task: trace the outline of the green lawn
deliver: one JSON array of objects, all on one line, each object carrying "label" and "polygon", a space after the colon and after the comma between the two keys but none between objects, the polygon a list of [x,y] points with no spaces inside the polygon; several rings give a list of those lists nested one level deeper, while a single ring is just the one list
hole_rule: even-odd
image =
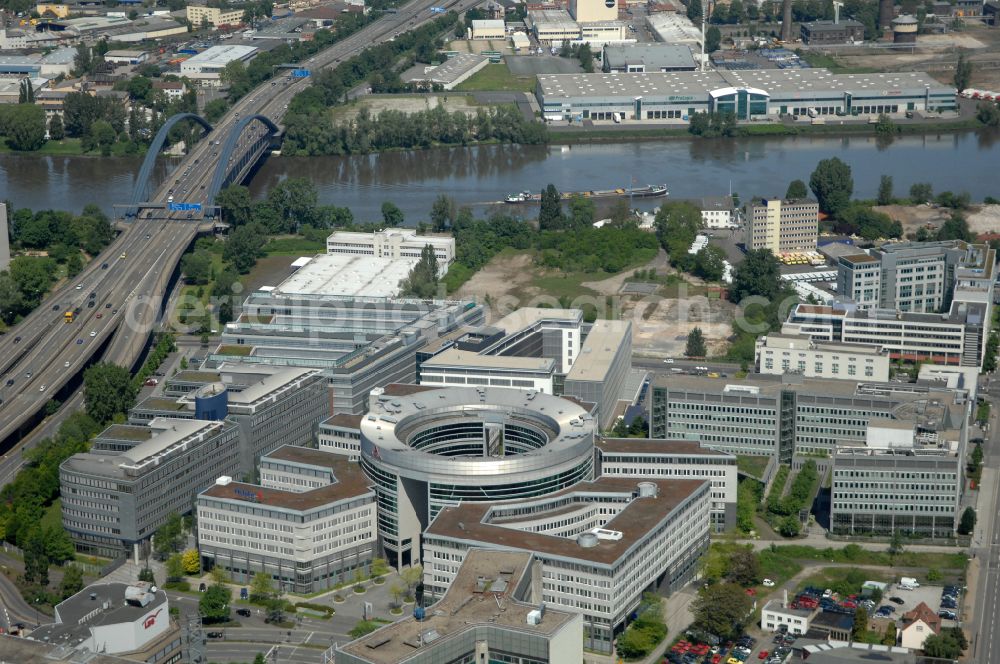
[{"label": "green lawn", "polygon": [[221,355],[238,356],[249,356],[253,350],[253,346],[229,345],[220,346],[216,352]]},{"label": "green lawn", "polygon": [[309,255],[325,252],[326,248],[325,242],[321,240],[315,240],[299,237],[283,237],[271,239],[265,246],[263,250],[268,256],[283,255],[292,255],[296,256]]},{"label": "green lawn", "polygon": [[852,68],[842,66],[834,57],[809,50],[800,49],[797,52],[799,56],[813,67],[829,69],[832,73],[839,74],[855,74],[872,73],[878,71],[874,68],[858,67]]},{"label": "green lawn", "polygon": [[[13,151],[7,144],[5,140],[0,139],[0,153],[7,153],[37,156],[75,156],[82,155],[101,156],[99,150],[93,150],[89,152],[84,152],[79,138],[66,138],[61,141],[47,141],[39,150],[28,152]],[[112,156],[124,156],[129,154],[127,143],[116,143],[112,148]],[[130,153],[137,156],[141,156],[145,150],[135,153]]]},{"label": "green lawn", "polygon": [[505,63],[499,64],[489,64],[471,77],[454,88],[455,92],[500,91],[526,92],[531,93],[535,91],[536,81],[534,77],[514,76]]},{"label": "green lawn", "polygon": [[969,559],[963,552],[949,553],[934,553],[906,551],[904,542],[904,551],[894,558],[885,551],[870,551],[855,545],[849,545],[840,549],[830,547],[823,549],[802,545],[779,545],[772,547],[771,551],[778,555],[798,561],[824,561],[888,567],[917,567],[934,568],[940,570],[964,570]]},{"label": "green lawn", "polygon": [[761,478],[769,462],[770,457],[760,456],[737,455],[737,462],[738,472],[759,479]]},{"label": "green lawn", "polygon": [[50,506],[46,508],[45,512],[40,522],[40,526],[43,528],[51,527],[53,528],[62,529],[61,512],[61,499],[57,498]]}]

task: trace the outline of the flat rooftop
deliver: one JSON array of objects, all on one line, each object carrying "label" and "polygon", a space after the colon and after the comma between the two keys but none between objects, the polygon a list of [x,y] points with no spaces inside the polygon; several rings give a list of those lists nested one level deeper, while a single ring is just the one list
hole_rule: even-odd
[{"label": "flat rooftop", "polygon": [[[135,660],[110,655],[89,653],[65,652],[65,646],[37,641],[30,638],[15,637],[5,634],[0,634],[0,649],[7,661],[19,664],[52,664],[56,662],[68,662],[77,661],[89,664],[135,664]],[[70,657],[77,657],[76,661]]]},{"label": "flat rooftop", "polygon": [[605,320],[597,320],[593,324],[580,349],[579,355],[575,359],[571,368],[567,375],[565,380],[594,381],[604,380],[607,376],[608,370],[616,355],[631,334],[631,325],[630,321]]},{"label": "flat rooftop", "polygon": [[620,67],[628,65],[643,64],[647,67],[657,68],[662,67],[689,67],[694,68],[696,65],[690,49],[687,45],[675,44],[655,43],[649,44],[622,46],[624,45],[605,45],[604,50],[605,62],[612,67]]},{"label": "flat rooftop", "polygon": [[423,68],[408,72],[405,78],[412,80],[430,81],[435,83],[448,84],[455,82],[474,68],[484,62],[488,61],[489,57],[470,53],[461,53],[449,58],[439,65],[431,68]]},{"label": "flat rooftop", "polygon": [[437,367],[460,367],[479,368],[490,370],[527,371],[552,373],[555,369],[555,360],[548,358],[490,355],[480,354],[470,351],[464,351],[454,348],[450,348],[423,362],[422,366],[425,370]]},{"label": "flat rooftop", "polygon": [[528,11],[528,18],[534,26],[542,26],[547,29],[563,28],[567,30],[579,30],[579,25],[570,15],[566,9],[546,9],[534,10]]},{"label": "flat rooftop", "polygon": [[[46,624],[31,632],[30,638],[52,644],[74,647],[90,636],[92,627],[118,625],[122,623],[132,623],[167,601],[166,593],[161,589],[152,594],[151,601],[145,606],[126,602],[125,593],[130,584],[120,583],[98,583],[89,586],[55,606],[58,622]],[[9,651],[3,650],[4,655],[9,655]],[[109,605],[107,609],[102,608],[105,604]]]},{"label": "flat rooftop", "polygon": [[307,264],[296,271],[277,286],[277,295],[333,295],[375,297],[392,297],[400,294],[400,281],[405,280],[419,259],[391,259],[362,255],[340,254],[322,254],[316,256]]},{"label": "flat rooftop", "polygon": [[595,445],[603,452],[614,453],[659,455],[696,455],[729,458],[735,462],[736,458],[734,455],[704,447],[698,441],[679,440],[627,438],[600,438],[595,441]]},{"label": "flat rooftop", "polygon": [[189,58],[183,62],[186,65],[196,64],[208,67],[216,66],[221,67],[232,61],[244,59],[252,55],[259,50],[257,47],[244,45],[218,45],[210,48]]},{"label": "flat rooftop", "polygon": [[519,632],[548,635],[553,634],[575,618],[573,614],[546,606],[543,620],[535,626],[527,622],[528,613],[538,608],[534,602],[522,601],[517,592],[529,570],[533,555],[526,552],[509,552],[477,549],[469,551],[444,597],[427,611],[425,619],[419,622],[410,617],[385,626],[342,647],[343,651],[374,664],[396,664],[419,652],[423,643],[441,641],[480,626],[500,627]]},{"label": "flat rooftop", "polygon": [[228,402],[234,405],[251,405],[278,394],[292,387],[295,382],[320,372],[316,369],[309,368],[255,366],[251,367],[242,367],[238,365],[223,365],[220,369],[224,383],[238,385],[237,378],[244,372],[259,376],[257,381],[247,384],[245,388],[238,392],[229,391]]},{"label": "flat rooftop", "polygon": [[536,307],[524,307],[511,312],[489,326],[505,331],[508,335],[544,321],[556,321],[583,324],[583,311],[576,309],[555,309]]},{"label": "flat rooftop", "polygon": [[[201,492],[200,496],[223,499],[296,511],[308,511],[324,507],[330,504],[374,493],[358,463],[349,461],[340,455],[304,447],[284,445],[263,458],[329,468],[337,481],[329,485],[303,492],[295,492],[263,487],[258,485],[234,482],[225,485],[216,484]],[[256,496],[251,500],[246,497]]]},{"label": "flat rooftop", "polygon": [[544,74],[537,77],[544,100],[634,97],[640,95],[651,97],[689,95],[706,98],[710,91],[726,88],[752,88],[763,89],[771,95],[791,95],[815,92],[851,93],[859,96],[872,95],[884,96],[892,92],[905,91],[924,93],[926,86],[934,93],[953,92],[954,88],[944,86],[923,72],[906,72],[855,74],[834,74],[824,68],[803,69],[776,69],[694,72],[687,72]]},{"label": "flat rooftop", "polygon": [[[605,495],[618,493],[630,497],[630,502],[619,514],[605,524],[603,528],[622,532],[623,536],[620,540],[600,540],[596,546],[588,548],[581,547],[574,539],[526,531],[488,523],[487,519],[492,506],[486,503],[463,503],[458,506],[444,508],[425,531],[427,536],[440,536],[472,543],[489,544],[504,548],[578,559],[605,566],[612,566],[633,546],[647,535],[675,509],[700,489],[706,480],[642,480],[656,485],[659,493],[654,497],[634,497],[639,480],[603,477],[592,481],[583,482],[545,497],[545,501],[564,496],[576,496],[585,503],[589,494]],[[538,498],[521,501],[508,501],[503,505],[508,509],[519,502],[537,503]],[[544,518],[545,512],[531,514],[533,519]]]}]

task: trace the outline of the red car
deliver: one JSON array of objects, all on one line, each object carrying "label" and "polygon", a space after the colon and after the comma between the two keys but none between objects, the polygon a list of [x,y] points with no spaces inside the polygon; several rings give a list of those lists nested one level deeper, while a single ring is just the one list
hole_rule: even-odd
[{"label": "red car", "polygon": [[762,650],[758,655],[758,659],[761,660],[765,660],[769,655],[769,651],[765,650]]}]

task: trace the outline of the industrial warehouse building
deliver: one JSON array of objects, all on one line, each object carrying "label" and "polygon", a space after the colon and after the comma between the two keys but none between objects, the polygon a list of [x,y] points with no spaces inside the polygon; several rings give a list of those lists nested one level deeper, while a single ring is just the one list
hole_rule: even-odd
[{"label": "industrial warehouse building", "polygon": [[563,74],[539,75],[536,96],[547,120],[573,119],[612,120],[615,114],[627,120],[687,119],[696,112],[734,112],[739,120],[776,118],[781,114],[805,115],[811,111],[820,116],[846,115],[899,114],[916,110],[954,110],[955,88],[940,84],[925,73],[911,72],[861,74],[834,74],[824,69],[688,72]]}]

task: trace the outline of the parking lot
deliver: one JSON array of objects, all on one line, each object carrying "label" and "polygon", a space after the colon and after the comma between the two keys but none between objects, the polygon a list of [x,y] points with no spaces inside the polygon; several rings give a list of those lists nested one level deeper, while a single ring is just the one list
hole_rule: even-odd
[{"label": "parking lot", "polygon": [[[910,591],[894,583],[887,589],[879,606],[896,606],[896,611],[890,615],[897,620],[901,619],[903,614],[912,610],[918,605],[923,602],[936,613],[942,610],[942,600],[943,586],[936,586],[923,585]],[[942,622],[945,627],[954,625],[955,621],[945,618]],[[904,602],[900,604],[892,601],[892,598],[898,598]],[[955,612],[958,618],[959,609],[955,608],[947,609]],[[959,597],[956,605],[961,606],[961,601]]]}]

